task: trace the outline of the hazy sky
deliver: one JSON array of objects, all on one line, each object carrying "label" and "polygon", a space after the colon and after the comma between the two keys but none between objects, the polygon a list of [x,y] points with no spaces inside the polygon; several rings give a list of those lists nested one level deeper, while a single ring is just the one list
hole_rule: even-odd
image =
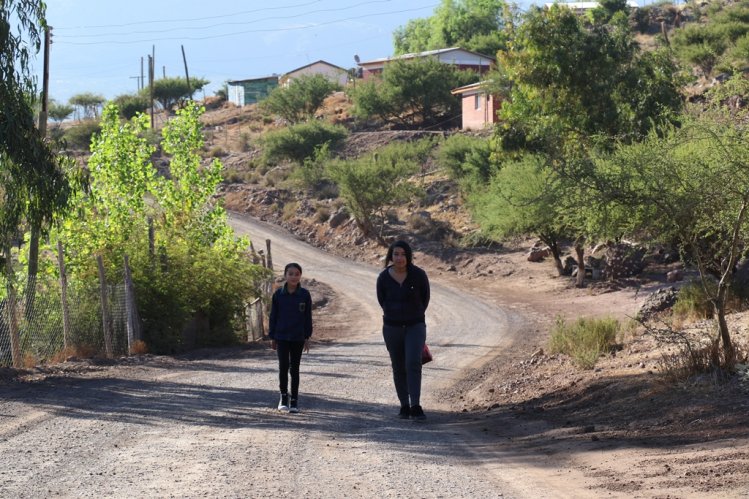
[{"label": "hazy sky", "polygon": [[[225,81],[284,73],[320,59],[345,68],[355,67],[354,54],[364,61],[392,55],[392,32],[411,18],[431,17],[440,0],[160,0],[47,0],[47,20],[53,31],[50,59],[50,97],[64,103],[73,95],[84,92],[101,94],[108,99],[138,90],[143,57],[145,78],[147,83],[147,56],[155,49],[156,78],[185,75],[181,45],[185,52],[190,76],[209,80],[205,95],[212,95]],[[43,57],[39,54],[35,66],[41,69]],[[525,8],[536,1],[529,0],[518,3]]]}]

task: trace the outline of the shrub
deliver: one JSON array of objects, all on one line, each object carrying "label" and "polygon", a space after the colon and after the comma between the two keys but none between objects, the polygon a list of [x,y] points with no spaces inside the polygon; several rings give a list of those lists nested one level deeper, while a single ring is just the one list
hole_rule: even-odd
[{"label": "shrub", "polygon": [[557,317],[555,325],[552,331],[549,348],[552,353],[562,353],[570,356],[577,365],[584,369],[591,369],[602,354],[610,351],[620,330],[620,325],[618,320],[611,318],[596,319],[592,318],[580,318],[572,324],[567,324],[563,318]]},{"label": "shrub", "polygon": [[296,181],[304,188],[315,189],[324,183],[325,179],[325,163],[330,160],[329,146],[325,144],[315,150],[312,157],[305,159],[302,164],[298,166],[292,171],[291,178]]},{"label": "shrub", "polygon": [[133,94],[123,94],[112,100],[117,106],[119,110],[120,116],[126,119],[130,119],[139,113],[144,113],[149,107],[149,99],[143,94],[131,95]]},{"label": "shrub", "polygon": [[67,129],[64,134],[64,140],[67,142],[68,148],[79,150],[89,150],[93,135],[101,131],[99,120],[85,120]]},{"label": "shrub", "polygon": [[330,210],[327,206],[318,206],[316,210],[316,214],[315,219],[317,223],[324,223],[329,220],[331,215]]},{"label": "shrub", "polygon": [[322,75],[304,75],[291,81],[287,87],[276,87],[260,105],[262,109],[278,115],[290,123],[296,123],[313,117],[322,104],[325,98],[334,91],[338,90],[339,86]]},{"label": "shrub", "polygon": [[452,179],[459,182],[465,179],[485,183],[490,177],[492,170],[489,158],[490,152],[488,140],[458,134],[451,136],[441,144],[437,151],[437,162],[440,167],[446,169]]},{"label": "shrub", "polygon": [[316,150],[326,145],[333,150],[347,135],[346,129],[339,125],[334,125],[313,121],[268,133],[263,139],[265,161],[274,162],[285,159],[301,164],[307,158],[313,157]]},{"label": "shrub", "polygon": [[327,166],[327,174],[337,185],[343,198],[365,236],[375,235],[382,238],[383,225],[386,209],[389,205],[403,204],[423,195],[422,190],[408,181],[409,177],[418,171],[420,163],[418,159],[421,149],[418,144],[399,144],[385,147],[371,155],[353,160],[341,160],[330,162]]}]

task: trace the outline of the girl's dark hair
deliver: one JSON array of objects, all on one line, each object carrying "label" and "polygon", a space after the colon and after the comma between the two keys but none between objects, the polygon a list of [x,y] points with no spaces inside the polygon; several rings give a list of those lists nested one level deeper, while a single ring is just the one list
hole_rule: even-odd
[{"label": "girl's dark hair", "polygon": [[407,262],[408,265],[412,264],[413,257],[413,253],[411,247],[407,242],[402,240],[398,240],[391,244],[388,250],[385,261],[385,267],[387,267],[392,260],[393,254],[395,248],[401,248],[404,250]]},{"label": "girl's dark hair", "polygon": [[287,264],[284,269],[284,275],[286,275],[287,271],[291,268],[295,268],[299,270],[300,274],[302,274],[302,270],[301,266],[297,263],[292,262],[292,263]]}]

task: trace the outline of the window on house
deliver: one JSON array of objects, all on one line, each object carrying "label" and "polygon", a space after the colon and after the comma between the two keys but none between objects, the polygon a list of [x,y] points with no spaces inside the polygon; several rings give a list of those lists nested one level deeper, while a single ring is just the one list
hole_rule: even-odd
[{"label": "window on house", "polygon": [[481,109],[481,99],[479,94],[475,94],[477,95],[474,95],[474,109],[479,110],[477,109]]}]

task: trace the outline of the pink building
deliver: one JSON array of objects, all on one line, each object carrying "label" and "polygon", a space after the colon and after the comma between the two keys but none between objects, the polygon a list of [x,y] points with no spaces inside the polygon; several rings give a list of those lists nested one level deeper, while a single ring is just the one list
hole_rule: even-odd
[{"label": "pink building", "polygon": [[479,82],[454,89],[451,94],[460,96],[462,101],[462,129],[467,130],[471,129],[475,130],[479,130],[498,122],[497,113],[501,106],[501,102],[499,98],[488,93],[484,87],[487,82]]}]

